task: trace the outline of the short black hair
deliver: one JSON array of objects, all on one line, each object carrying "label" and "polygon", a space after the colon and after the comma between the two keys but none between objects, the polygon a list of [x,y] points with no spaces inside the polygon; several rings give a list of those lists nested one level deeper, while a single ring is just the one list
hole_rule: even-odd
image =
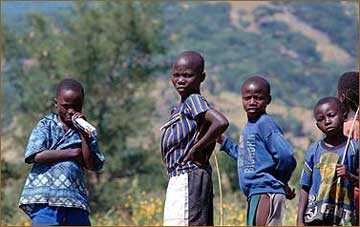
[{"label": "short black hair", "polygon": [[197,51],[188,50],[183,52],[177,57],[176,62],[181,58],[183,57],[187,57],[187,58],[191,59],[191,61],[196,63],[197,65],[197,69],[199,73],[205,72],[204,71],[205,65],[205,61],[203,57],[200,53],[196,52]]},{"label": "short black hair", "polygon": [[74,79],[68,78],[66,78],[61,81],[60,82],[57,87],[56,92],[56,96],[57,98],[60,94],[61,90],[68,90],[77,91],[81,93],[82,97],[83,100],[84,98],[84,91],[83,87],[80,82]]},{"label": "short black hair", "polygon": [[345,94],[345,100],[346,98],[345,104],[347,104],[354,110],[356,110],[359,104],[359,72],[354,71],[350,71],[343,74],[342,74],[338,81],[338,94],[341,95]]},{"label": "short black hair", "polygon": [[241,89],[243,89],[245,85],[251,82],[260,83],[265,87],[265,91],[269,94],[271,93],[270,83],[264,78],[260,76],[252,76],[247,79],[246,79],[242,85]]},{"label": "short black hair", "polygon": [[314,109],[314,117],[315,115],[315,111],[317,107],[321,105],[326,103],[335,102],[337,104],[339,111],[340,109],[340,111],[342,115],[345,111],[344,107],[340,100],[336,97],[329,97],[331,96],[322,98],[315,104]]}]

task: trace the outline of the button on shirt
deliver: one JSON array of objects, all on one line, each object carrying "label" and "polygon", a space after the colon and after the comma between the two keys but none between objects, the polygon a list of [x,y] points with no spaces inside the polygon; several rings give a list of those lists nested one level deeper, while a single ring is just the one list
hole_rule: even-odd
[{"label": "button on shirt", "polygon": [[163,132],[161,142],[162,157],[166,167],[169,176],[175,176],[192,171],[198,167],[190,160],[182,166],[181,163],[184,158],[188,153],[194,144],[197,135],[198,123],[196,119],[199,115],[206,112],[211,108],[205,98],[199,94],[191,94],[182,105],[171,114],[170,119],[161,129]]},{"label": "button on shirt", "polygon": [[[34,163],[23,189],[19,203],[19,207],[29,215],[32,209],[35,204],[47,204],[50,206],[71,207],[84,209],[89,211],[89,207],[88,200],[85,188],[84,171],[82,167],[74,160],[62,161],[43,164],[35,163],[34,162],[34,155],[45,150],[64,150],[70,148],[81,148],[81,139],[79,134],[76,130],[71,128],[65,132],[63,125],[58,119],[58,115],[53,112],[42,119],[33,130],[30,136],[28,144],[25,151],[25,162],[29,164]],[[104,156],[99,149],[96,138],[90,138],[89,146],[90,150],[96,157],[96,172],[102,169],[104,161]]]}]

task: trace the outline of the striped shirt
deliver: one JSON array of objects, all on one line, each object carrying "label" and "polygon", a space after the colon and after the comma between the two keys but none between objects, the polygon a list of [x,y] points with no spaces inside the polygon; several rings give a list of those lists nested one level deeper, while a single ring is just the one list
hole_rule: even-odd
[{"label": "striped shirt", "polygon": [[165,164],[169,176],[174,176],[190,172],[198,168],[191,160],[183,165],[180,164],[184,158],[188,153],[194,144],[199,129],[198,125],[202,123],[196,121],[198,116],[211,108],[205,98],[199,94],[191,94],[180,107],[172,111],[169,121],[160,129],[163,131],[161,142],[161,146],[162,158]]}]

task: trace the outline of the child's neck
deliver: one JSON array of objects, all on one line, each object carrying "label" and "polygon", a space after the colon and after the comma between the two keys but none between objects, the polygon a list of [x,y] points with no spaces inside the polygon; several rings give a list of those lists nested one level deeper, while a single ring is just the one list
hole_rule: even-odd
[{"label": "child's neck", "polygon": [[57,118],[58,116],[58,121],[61,122],[62,125],[65,132],[66,132],[70,129],[70,125],[69,127],[65,122],[63,122],[60,116],[58,114]]},{"label": "child's neck", "polygon": [[193,94],[197,94],[201,95],[200,91],[196,91],[194,92],[189,94],[185,96],[181,96],[181,101],[179,105],[179,106],[183,105],[185,101],[189,96]]},{"label": "child's neck", "polygon": [[266,111],[256,116],[252,116],[252,117],[248,115],[247,116],[249,122],[256,122],[259,118],[265,114],[267,114]]},{"label": "child's neck", "polygon": [[341,129],[341,133],[331,136],[328,136],[328,135],[324,138],[324,142],[326,146],[330,147],[334,147],[339,145],[343,143],[347,140],[347,137],[343,135],[342,131]]}]

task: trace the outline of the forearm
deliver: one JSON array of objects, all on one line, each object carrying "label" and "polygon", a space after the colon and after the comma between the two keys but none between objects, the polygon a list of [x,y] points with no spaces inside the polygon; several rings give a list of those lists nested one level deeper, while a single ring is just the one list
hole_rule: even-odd
[{"label": "forearm", "polygon": [[215,110],[212,109],[205,113],[205,115],[203,124],[209,123],[209,127],[205,134],[197,141],[193,148],[197,151],[200,151],[210,144],[216,142],[216,139],[228,128],[229,124],[227,120],[222,114]]},{"label": "forearm", "polygon": [[307,186],[303,186],[300,192],[298,208],[297,221],[297,225],[299,226],[303,226],[304,224],[304,216],[305,210],[307,205],[309,188]]},{"label": "forearm", "polygon": [[84,165],[86,169],[95,170],[96,166],[95,165],[95,161],[96,161],[94,156],[91,151],[88,144],[88,140],[87,136],[80,133],[80,136],[82,141],[81,145],[82,155],[84,163]]},{"label": "forearm", "polygon": [[229,137],[225,137],[221,144],[220,150],[224,151],[224,152],[234,159],[237,160],[238,156],[238,145],[233,142]]},{"label": "forearm", "polygon": [[285,184],[287,184],[290,179],[292,174],[296,167],[297,163],[293,155],[293,151],[291,146],[284,138],[282,134],[278,133],[273,133],[272,135],[268,137],[267,144],[276,161],[276,167],[275,171],[276,177],[280,180]]},{"label": "forearm", "polygon": [[227,128],[228,126],[229,125],[223,122],[217,122],[215,123],[211,123],[211,124],[204,136],[200,138],[194,146],[193,149],[197,150],[195,151],[200,151],[206,147],[210,144],[216,142],[217,137],[220,136]]},{"label": "forearm", "polygon": [[42,164],[55,162],[73,159],[76,159],[81,153],[80,149],[67,149],[63,150],[45,150],[34,155],[34,162],[37,163]]}]

